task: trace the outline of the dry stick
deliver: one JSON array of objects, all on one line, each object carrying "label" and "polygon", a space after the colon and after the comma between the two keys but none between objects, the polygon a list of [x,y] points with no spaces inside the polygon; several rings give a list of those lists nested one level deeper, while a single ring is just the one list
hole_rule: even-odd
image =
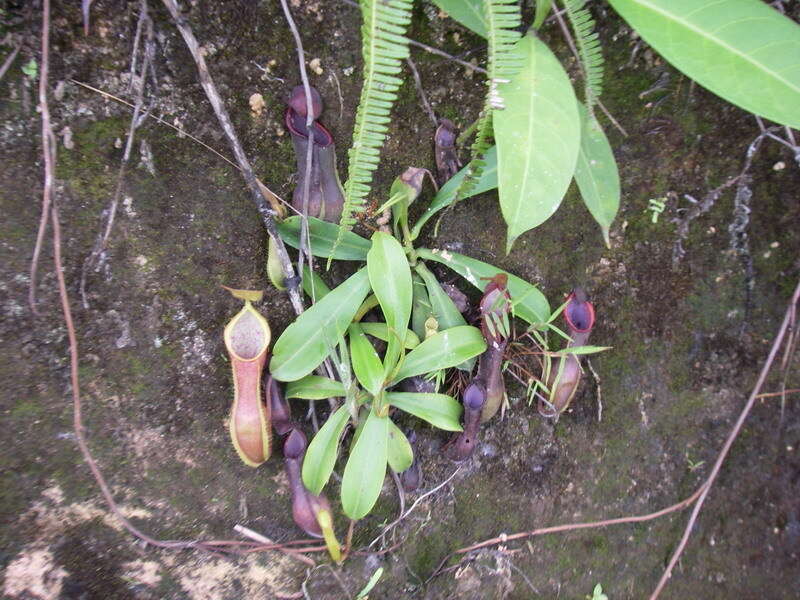
[{"label": "dry stick", "polygon": [[[274,547],[275,543],[267,537],[241,525],[238,524],[234,526],[234,530],[242,535],[262,544],[265,546]],[[281,549],[286,553],[296,555],[294,556],[312,567],[316,565],[315,561],[307,557],[297,554],[298,551],[292,549],[285,548]]]},{"label": "dry stick", "polygon": [[642,522],[652,520],[685,508],[693,503],[698,498],[705,487],[705,482],[690,496],[680,502],[655,512],[646,514],[591,522],[567,524],[537,529],[509,535],[505,534],[456,550],[447,555],[439,564],[437,568],[429,578],[428,581],[441,573],[443,565],[454,555],[467,553],[482,548],[514,540],[548,534],[595,528],[619,524]]},{"label": "dry stick", "polygon": [[[571,34],[562,16],[564,11],[559,12],[555,11],[553,15],[557,21],[568,44],[575,58],[583,75],[585,80],[587,75],[583,68],[579,54]],[[628,133],[612,115],[599,98],[595,98],[595,101],[612,124],[622,133],[624,137],[628,137]]]},{"label": "dry stick", "polygon": [[425,93],[420,76],[415,64],[410,57],[405,59],[408,66],[412,73],[417,91],[424,110],[434,124],[434,128],[438,126],[438,121]]},{"label": "dry stick", "polygon": [[381,534],[374,539],[367,547],[370,548],[381,539],[394,527],[404,519],[409,516],[418,505],[426,498],[438,491],[452,480],[460,471],[461,467],[459,465],[449,477],[429,491],[423,494],[410,506],[408,510],[400,514],[400,516],[382,530]]},{"label": "dry stick", "polygon": [[32,313],[38,317],[38,311],[36,307],[36,281],[39,261],[45,233],[47,228],[50,211],[54,181],[56,150],[55,138],[51,127],[49,107],[47,96],[49,69],[50,0],[43,0],[41,52],[41,68],[39,84],[39,101],[41,113],[43,155],[45,166],[45,172],[42,207],[42,211],[30,268],[29,295],[29,303]]},{"label": "dry stick", "polygon": [[[94,267],[97,261],[105,250],[111,234],[124,183],[127,168],[136,131],[140,125],[140,116],[144,101],[144,91],[146,87],[148,66],[153,57],[154,52],[153,39],[153,24],[148,14],[147,0],[141,0],[139,18],[137,22],[137,32],[131,61],[133,69],[136,63],[136,59],[141,31],[143,27],[147,28],[141,72],[136,84],[136,98],[124,152],[118,171],[115,191],[110,204],[106,210],[107,218],[105,226],[98,235],[91,253],[84,262],[82,267],[79,287],[83,308],[88,310],[89,306],[86,293],[86,285],[89,271]],[[136,78],[134,70],[131,74],[131,85]]]},{"label": "dry stick", "polygon": [[409,45],[418,47],[432,54],[440,56],[458,64],[477,73],[488,74],[487,70],[481,67],[460,59],[437,48],[425,44],[412,39],[408,39]]},{"label": "dry stick", "polygon": [[800,283],[798,283],[789,305],[782,325],[776,337],[772,348],[749,399],[724,444],[710,475],[695,491],[692,495],[678,503],[649,514],[582,523],[567,524],[544,528],[508,535],[504,534],[457,550],[445,556],[431,576],[428,581],[442,572],[442,567],[454,555],[467,553],[477,549],[514,540],[548,534],[602,527],[613,525],[649,521],[686,508],[702,498],[695,507],[684,537],[656,591],[650,600],[654,600],[661,589],[685,544],[700,508],[728,452],[761,389],[783,339],[788,330],[792,314],[800,298]]},{"label": "dry stick", "polygon": [[198,42],[187,22],[181,15],[175,0],[162,0],[172,17],[186,44],[196,64],[201,84],[230,144],[236,160],[240,167],[255,204],[269,235],[274,242],[286,281],[289,297],[296,314],[301,314],[304,310],[294,269],[283,241],[278,234],[273,218],[275,212],[270,207],[260,189],[256,177],[236,134],[229,115],[211,77]]},{"label": "dry stick", "polygon": [[0,79],[1,81],[10,67],[13,63],[20,50],[21,46],[19,45],[14,48],[10,54],[6,59],[3,64],[0,68]]},{"label": "dry stick", "polygon": [[650,600],[655,600],[663,589],[670,577],[673,569],[685,548],[700,511],[710,490],[733,443],[737,437],[771,369],[773,363],[787,333],[790,329],[793,313],[800,298],[800,282],[798,282],[786,312],[781,326],[774,340],[769,354],[761,370],[756,383],[745,406],[742,410],[721,451],[706,481],[702,487],[702,492],[693,509],[688,521],[682,538],[662,576],[650,597]]}]

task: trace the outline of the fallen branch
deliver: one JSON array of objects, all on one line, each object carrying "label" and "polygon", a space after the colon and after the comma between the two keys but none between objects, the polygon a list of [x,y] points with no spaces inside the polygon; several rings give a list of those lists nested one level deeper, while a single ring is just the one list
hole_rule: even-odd
[{"label": "fallen branch", "polygon": [[775,359],[793,320],[793,316],[800,297],[800,282],[798,282],[785,314],[782,324],[774,340],[769,354],[763,366],[753,389],[733,428],[727,438],[707,479],[698,491],[702,490],[689,518],[681,540],[655,589],[651,595],[649,600],[655,600],[663,589],[671,575],[673,569],[681,555],[687,543],[700,511],[710,490],[733,443],[738,435],[764,384]]},{"label": "fallen branch", "polygon": [[549,534],[604,527],[614,525],[649,521],[686,508],[694,504],[693,510],[681,541],[675,551],[669,564],[649,600],[656,600],[670,576],[673,568],[684,549],[703,503],[720,470],[723,463],[744,422],[757,398],[770,396],[772,394],[761,394],[761,390],[778,352],[787,334],[792,336],[791,327],[800,296],[800,283],[799,281],[789,304],[782,324],[775,338],[771,349],[749,398],[727,438],[708,477],[688,498],[658,511],[646,514],[581,523],[574,523],[536,529],[508,535],[504,534],[458,549],[445,556],[425,583],[444,572],[443,567],[450,558],[489,546],[504,544],[509,541]]},{"label": "fallen branch", "polygon": [[283,241],[278,234],[274,221],[275,212],[270,206],[259,187],[257,179],[237,136],[229,115],[212,79],[199,44],[185,18],[181,16],[176,0],[161,0],[171,15],[195,62],[198,70],[200,82],[227,138],[267,231],[274,242],[284,275],[289,296],[296,314],[300,314],[304,311],[302,299],[299,292],[299,281],[295,276],[295,271]]},{"label": "fallen branch", "polygon": [[33,314],[38,316],[38,311],[36,307],[36,290],[38,265],[49,218],[54,180],[56,153],[56,144],[50,120],[49,106],[47,97],[49,70],[50,0],[43,0],[41,47],[41,67],[39,83],[39,101],[41,114],[42,132],[42,150],[45,167],[45,172],[43,192],[42,210],[30,267],[29,296],[29,305]]},{"label": "fallen branch", "polygon": [[3,64],[0,68],[0,81],[4,77],[6,73],[16,58],[22,46],[17,45],[12,51],[6,59]]}]

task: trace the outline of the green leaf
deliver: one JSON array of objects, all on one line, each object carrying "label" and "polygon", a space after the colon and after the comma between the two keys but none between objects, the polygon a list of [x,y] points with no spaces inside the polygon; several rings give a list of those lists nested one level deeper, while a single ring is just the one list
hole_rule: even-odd
[{"label": "green leaf", "polygon": [[355,520],[363,518],[373,507],[380,493],[385,476],[388,457],[389,417],[378,417],[374,412],[370,412],[362,431],[352,450],[343,475],[341,489],[342,508],[348,517]]},{"label": "green leaf", "polygon": [[331,414],[309,444],[303,463],[302,472],[303,482],[310,492],[314,494],[319,494],[329,480],[336,461],[340,439],[349,419],[349,412],[346,406],[342,406]]},{"label": "green leaf", "polygon": [[599,123],[586,109],[583,105],[579,104],[582,127],[580,150],[574,176],[584,203],[601,228],[606,245],[610,247],[609,229],[618,211],[620,202],[620,182],[618,170],[612,149]]},{"label": "green leaf", "polygon": [[372,289],[380,304],[390,335],[384,361],[385,373],[390,373],[394,368],[401,353],[404,337],[410,318],[412,299],[412,288],[410,267],[402,246],[393,236],[379,231],[372,235],[372,247],[367,255],[367,268]]},{"label": "green leaf", "polygon": [[[338,225],[312,217],[308,217],[309,235],[309,243],[313,256],[327,258],[334,247],[339,230]],[[351,231],[343,231],[342,239],[333,255],[333,259],[344,260],[365,260],[370,247],[370,242]],[[294,248],[299,248],[300,242],[301,217],[296,215],[288,218],[281,222],[275,224],[283,241]]]},{"label": "green leaf", "polygon": [[351,322],[354,315],[369,290],[369,281],[366,269],[361,269],[303,313],[285,329],[275,344],[269,368],[274,378],[280,381],[294,381],[312,372],[330,353]]},{"label": "green leaf", "polygon": [[612,347],[585,345],[587,346],[569,346],[560,351],[552,353],[555,355],[566,355],[570,354],[579,355],[587,355],[602,352],[611,349]]},{"label": "green leaf", "polygon": [[38,73],[38,64],[35,58],[31,58],[28,62],[21,67],[23,74],[32,79],[36,78]]},{"label": "green leaf", "polygon": [[349,326],[350,354],[353,370],[360,384],[374,396],[378,395],[383,387],[384,381],[384,370],[383,365],[373,345],[366,337],[359,324],[355,323]]},{"label": "green leaf", "polygon": [[544,22],[552,6],[552,0],[535,0],[535,17],[531,28],[538,30]]},{"label": "green leaf", "polygon": [[446,394],[424,393],[388,392],[385,397],[389,403],[397,408],[424,420],[438,428],[448,431],[463,431],[460,421],[463,410],[461,403]]},{"label": "green leaf", "polygon": [[[424,281],[428,295],[432,310],[432,314],[437,321],[439,326],[439,330],[444,330],[458,326],[467,325],[467,322],[452,300],[442,288],[435,276],[422,262],[419,262],[415,268]],[[458,368],[465,371],[470,372],[474,366],[475,360],[471,359],[459,365]]]},{"label": "green leaf", "polygon": [[[364,333],[381,340],[388,342],[390,336],[389,335],[388,327],[385,323],[375,322],[361,322],[360,325]],[[407,330],[405,340],[404,347],[409,350],[414,348],[420,343],[420,339],[415,332],[411,330]]]},{"label": "green leaf", "polygon": [[389,424],[389,434],[387,451],[388,453],[388,463],[391,469],[397,473],[401,473],[410,467],[413,461],[413,450],[404,433],[390,419]]},{"label": "green leaf", "polygon": [[570,184],[575,168],[580,142],[580,122],[575,95],[568,76],[558,60],[541,40],[528,35],[521,39],[516,48],[524,57],[523,69],[508,83],[499,85],[498,92],[505,102],[506,109],[494,111],[494,131],[498,152],[499,199],[503,216],[508,226],[507,253],[519,235],[541,224],[553,214],[560,204]]},{"label": "green leaf", "polygon": [[540,325],[546,323],[550,314],[549,304],[546,298],[536,287],[520,278],[494,266],[466,256],[444,250],[419,248],[416,252],[420,258],[436,261],[452,269],[481,291],[485,289],[489,279],[500,273],[505,273],[508,277],[508,289],[511,296],[515,314],[533,325]]},{"label": "green leaf", "polygon": [[488,25],[484,13],[482,0],[433,0],[436,5],[454,19],[481,37],[486,38],[488,33]]},{"label": "green leaf", "polygon": [[486,343],[479,329],[471,326],[458,326],[436,333],[425,340],[418,346],[407,354],[394,380],[393,384],[406,378],[424,374],[455,366],[471,358],[480,354],[486,350]]},{"label": "green leaf", "polygon": [[411,318],[413,330],[420,340],[425,338],[425,323],[432,313],[432,309],[430,303],[427,293],[426,286],[418,274],[412,272],[412,285],[413,289],[412,300],[412,316]]},{"label": "green leaf", "polygon": [[334,397],[343,397],[346,395],[344,387],[342,383],[324,376],[311,375],[308,375],[298,380],[290,382],[286,385],[284,394],[287,399],[296,398],[310,400],[315,400],[326,399]]},{"label": "green leaf", "polygon": [[724,99],[746,110],[791,127],[800,128],[800,27],[790,19],[762,2],[754,0],[717,0],[713,2],[699,2],[695,0],[610,0],[610,4],[637,32],[641,37],[668,61],[685,74]]},{"label": "green leaf", "polygon": [[[468,170],[468,166],[466,166],[444,184],[433,199],[430,205],[419,218],[412,229],[412,240],[417,238],[422,228],[429,219],[442,209],[451,205],[454,201]],[[477,195],[497,187],[497,146],[493,146],[483,155],[484,166],[480,173],[462,199]]]},{"label": "green leaf", "polygon": [[383,573],[384,569],[383,567],[379,567],[372,575],[367,583],[364,587],[359,593],[354,600],[366,600],[368,597],[368,595],[377,583]]},{"label": "green leaf", "polygon": [[270,235],[268,242],[267,267],[267,274],[270,281],[277,290],[282,291],[286,290],[282,265],[277,251],[277,247],[274,240]]},{"label": "green leaf", "polygon": [[315,272],[311,271],[307,265],[303,265],[303,273],[302,286],[305,293],[312,299],[312,304],[320,300],[331,291],[330,289],[322,278]]}]

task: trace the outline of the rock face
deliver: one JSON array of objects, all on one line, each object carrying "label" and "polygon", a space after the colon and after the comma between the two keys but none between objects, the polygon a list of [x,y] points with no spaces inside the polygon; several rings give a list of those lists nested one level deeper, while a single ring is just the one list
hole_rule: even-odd
[{"label": "rock face", "polygon": [[[488,451],[475,452],[451,483],[423,502],[387,536],[386,547],[404,541],[387,555],[350,557],[338,577],[354,596],[379,565],[385,568],[375,592],[381,598],[408,598],[452,549],[494,536],[548,525],[651,512],[688,496],[706,474],[748,393],[798,275],[800,243],[797,166],[788,150],[767,142],[754,159],[747,193],[727,192],[691,223],[675,263],[676,224],[693,206],[683,194],[698,198],[741,170],[747,146],[759,131],[751,118],[687,81],[644,50],[631,59],[632,39],[619,20],[599,16],[609,77],[604,102],[631,135],[624,138],[606,124],[620,164],[624,198],[608,250],[573,190],[550,221],[519,239],[511,256],[504,256],[502,219],[492,192],[462,203],[442,219],[436,245],[488,260],[540,285],[555,307],[576,281],[587,287],[603,318],[592,333],[593,343],[614,347],[591,361],[599,383],[589,375],[556,426],[546,422],[509,381],[510,411],[481,430]],[[150,119],[139,128],[108,248],[87,278],[87,309],[77,293],[82,268],[113,195],[130,117],[129,109],[71,82],[76,79],[130,100],[128,74],[139,3],[94,3],[91,36],[83,37],[78,3],[54,3],[51,111],[58,140],[57,196],[64,230],[64,260],[79,336],[84,417],[89,443],[124,513],[144,530],[163,539],[232,538],[239,522],[275,540],[298,539],[285,477],[278,456],[253,471],[235,457],[224,426],[231,391],[221,329],[239,307],[220,286],[265,288],[266,237],[238,172],[192,139]],[[33,319],[26,305],[29,263],[38,221],[42,171],[34,84],[19,69],[37,46],[40,15],[33,8],[10,27],[25,40],[20,58],[0,82],[0,345],[0,403],[5,434],[0,459],[0,561],[3,594],[8,598],[223,599],[297,593],[307,567],[279,553],[236,558],[141,548],[110,515],[75,445],[68,381],[66,334],[61,322],[49,243],[45,245],[38,286],[42,316]],[[800,410],[792,397],[782,408],[780,399],[766,399],[755,409],[708,499],[689,546],[663,598],[795,597],[797,581],[800,477]],[[536,539],[512,555],[491,549],[424,585],[423,598],[531,598],[583,598],[599,582],[614,600],[648,595],[679,538],[686,514],[647,523]],[[277,2],[195,2],[186,14],[206,50],[209,66],[260,178],[285,199],[292,189],[293,153],[282,119],[285,94],[298,82],[294,47]],[[343,2],[309,2],[295,8],[309,56],[325,68],[311,78],[326,100],[326,124],[334,134],[342,177],[361,80],[358,12]],[[223,153],[230,154],[200,87],[193,64],[160,3],[153,2],[158,86],[154,112]],[[382,194],[408,165],[434,168],[433,125],[421,111],[411,79],[403,86],[374,190]],[[462,130],[478,115],[484,83],[449,61],[414,50],[414,59],[435,111]],[[410,36],[458,55],[483,42],[426,7],[416,12]],[[412,421],[425,480],[406,503],[445,480],[455,468],[438,453],[447,436]],[[355,547],[366,546],[399,511],[394,488],[388,483],[374,513],[355,529]],[[293,315],[285,296],[270,288],[263,304],[277,337]],[[328,569],[313,570],[306,587],[313,598],[339,597],[343,590]],[[672,83],[657,97],[638,98],[666,73]],[[649,198],[668,198],[657,224],[646,209]],[[569,53],[552,28],[544,33],[563,59]],[[786,387],[800,388],[796,356]],[[255,92],[263,95],[263,110],[253,112],[248,101]],[[348,524],[338,515],[340,537]],[[326,495],[338,497],[335,480]]]}]

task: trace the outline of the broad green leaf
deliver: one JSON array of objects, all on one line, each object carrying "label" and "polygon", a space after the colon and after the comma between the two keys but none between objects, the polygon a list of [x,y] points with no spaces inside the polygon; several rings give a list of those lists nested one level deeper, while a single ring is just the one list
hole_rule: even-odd
[{"label": "broad green leaf", "polygon": [[424,420],[438,428],[448,431],[463,431],[460,420],[463,409],[462,404],[446,394],[424,393],[388,392],[386,398],[389,403],[397,408]]},{"label": "broad green leaf", "polygon": [[620,202],[620,182],[618,170],[612,149],[599,123],[586,109],[583,104],[579,104],[582,125],[580,150],[574,176],[584,203],[601,228],[606,245],[610,247],[609,229],[618,211]]},{"label": "broad green leaf", "polygon": [[374,412],[370,412],[363,429],[353,448],[343,474],[341,489],[342,506],[345,513],[351,519],[361,519],[371,510],[380,494],[386,471],[390,420],[388,416],[378,417]]},{"label": "broad green leaf", "polygon": [[[458,326],[467,325],[467,322],[452,300],[442,288],[438,281],[431,271],[422,262],[418,262],[415,268],[425,283],[428,296],[431,306],[432,314],[437,321],[439,326],[439,330],[444,330]],[[471,359],[459,365],[458,368],[465,371],[470,372],[474,366],[475,360]]]},{"label": "broad green leaf", "polygon": [[330,292],[330,289],[321,277],[315,272],[311,271],[307,265],[303,265],[303,275],[302,286],[305,293],[312,299],[312,303],[316,302],[322,299],[326,294]]},{"label": "broad green leaf", "polygon": [[421,258],[441,263],[458,273],[479,290],[484,291],[489,279],[500,273],[505,273],[508,277],[508,289],[511,296],[515,314],[533,325],[540,325],[546,323],[550,315],[550,308],[547,299],[536,287],[520,278],[494,266],[466,256],[444,250],[435,249],[431,250],[422,248],[417,250],[417,254]]},{"label": "broad green leaf", "polygon": [[[466,174],[468,167],[464,167],[441,187],[429,206],[419,218],[412,229],[412,240],[417,238],[422,228],[427,221],[438,212],[452,203],[461,184]],[[471,197],[497,187],[497,146],[492,146],[485,154],[483,158],[486,164],[474,184],[464,198]]]},{"label": "broad green leaf", "polygon": [[378,300],[390,333],[390,337],[384,360],[384,366],[387,374],[393,370],[402,351],[403,339],[402,337],[407,329],[410,317],[412,300],[412,288],[410,267],[402,246],[394,237],[382,232],[376,232],[372,238],[372,247],[367,255],[367,268],[372,289]]},{"label": "broad green leaf", "polygon": [[454,19],[480,36],[486,39],[488,32],[488,26],[483,8],[483,0],[433,0],[436,5]]},{"label": "broad green leaf", "polygon": [[309,400],[313,400],[326,399],[334,397],[342,397],[346,396],[344,387],[342,383],[324,376],[311,375],[307,375],[300,379],[290,382],[286,385],[284,394],[287,399],[292,398],[297,398]]},{"label": "broad green leaf", "polygon": [[366,269],[361,269],[303,313],[285,329],[275,344],[270,365],[270,370],[274,378],[280,381],[294,381],[312,372],[330,353],[351,322],[355,313],[369,290],[369,281]]},{"label": "broad green leaf", "polygon": [[436,333],[422,342],[413,350],[407,354],[394,380],[393,384],[406,378],[424,374],[455,366],[471,358],[480,354],[486,350],[486,343],[479,329],[471,326],[458,326]]},{"label": "broad green leaf", "polygon": [[[390,336],[389,335],[388,327],[385,323],[375,322],[361,322],[360,325],[364,333],[371,336],[388,342]],[[407,330],[405,340],[404,347],[409,350],[414,348],[420,343],[420,339],[415,332],[411,330]]]},{"label": "broad green leaf", "polygon": [[401,473],[410,467],[413,461],[413,450],[404,433],[390,419],[389,424],[389,435],[387,451],[388,451],[388,463],[391,469],[397,473]]},{"label": "broad green leaf", "polygon": [[413,330],[420,340],[424,339],[425,335],[425,323],[432,313],[432,310],[424,282],[417,273],[412,273],[412,285],[413,289],[412,298],[412,316],[411,321]]},{"label": "broad green leaf", "polygon": [[[327,222],[313,217],[308,218],[310,248],[314,256],[327,258],[334,247],[337,237],[339,228],[336,224]],[[365,260],[370,247],[370,242],[351,231],[345,231],[341,241],[332,257],[339,260]],[[295,248],[299,248],[300,240],[301,217],[294,215],[275,225],[281,237],[285,243]]]},{"label": "broad green leaf", "polygon": [[720,0],[702,2],[697,0],[610,0],[610,4],[636,31],[650,45],[668,61],[685,74],[724,99],[746,110],[791,127],[800,128],[800,26],[759,0]]},{"label": "broad green leaf", "polygon": [[310,492],[314,494],[319,494],[327,483],[333,470],[337,458],[339,442],[349,418],[349,413],[346,406],[342,406],[329,416],[310,443],[303,462],[302,473],[303,482]]},{"label": "broad green leaf", "polygon": [[505,103],[505,109],[493,111],[494,133],[498,151],[499,198],[503,216],[508,226],[506,251],[509,252],[515,240],[523,233],[541,224],[553,214],[560,204],[573,177],[580,143],[580,120],[575,95],[568,76],[559,61],[542,41],[528,34],[518,42],[516,49],[524,58],[522,70],[514,76],[510,82],[498,85],[498,93]]},{"label": "broad green leaf", "polygon": [[365,335],[359,324],[353,323],[349,328],[350,350],[350,356],[354,373],[360,384],[375,397],[383,388],[384,378],[384,370],[383,365],[374,347]]}]

